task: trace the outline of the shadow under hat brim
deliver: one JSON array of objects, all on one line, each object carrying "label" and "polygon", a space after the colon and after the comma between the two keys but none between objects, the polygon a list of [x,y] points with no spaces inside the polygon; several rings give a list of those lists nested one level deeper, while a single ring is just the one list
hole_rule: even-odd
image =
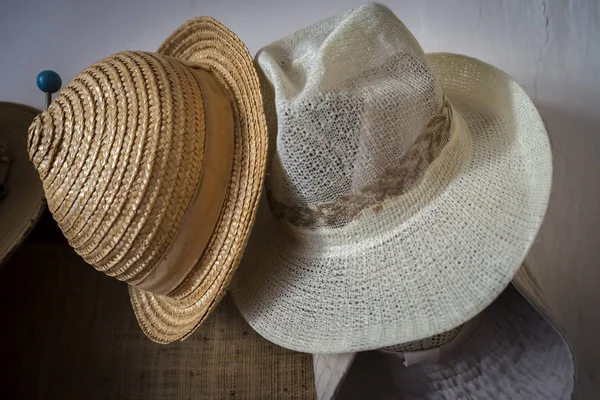
[{"label": "shadow under hat brim", "polygon": [[[505,73],[484,62],[462,55],[439,53],[426,55],[442,89],[468,128],[469,150],[454,175],[435,193],[418,188],[385,203],[383,209],[369,216],[370,220],[396,221],[384,229],[377,223],[378,237],[369,237],[366,231],[348,238],[347,243],[330,247],[314,233],[307,233],[275,219],[264,199],[261,203],[256,224],[241,265],[231,286],[233,297],[242,314],[254,329],[267,339],[281,346],[299,351],[315,353],[337,353],[369,350],[431,337],[459,326],[485,309],[510,283],[535,239],[547,207],[551,184],[552,170],[550,146],[542,119],[524,90]],[[448,158],[441,157],[431,165],[422,181],[444,175]],[[420,206],[407,216],[398,214],[405,195],[420,199]]]},{"label": "shadow under hat brim", "polygon": [[130,286],[130,297],[135,314],[144,333],[152,340],[161,343],[167,343],[189,336],[216,306],[224,294],[245,248],[255,217],[263,181],[267,148],[267,131],[258,77],[248,50],[235,34],[211,17],[199,17],[189,21],[177,29],[159,48],[158,53],[176,58],[191,67],[198,67],[208,71],[230,92],[234,119],[234,148],[232,174],[221,214],[207,248],[197,250],[203,254],[196,267],[177,288],[167,296],[157,295]]},{"label": "shadow under hat brim", "polygon": [[455,350],[443,356],[441,361],[405,366],[403,354],[378,351],[359,353],[351,367],[347,368],[345,377],[338,388],[338,397],[346,399],[361,399],[368,396],[373,399],[379,399],[399,397],[403,399],[466,398],[480,399],[489,398],[516,399],[571,399],[575,383],[575,366],[573,356],[568,344],[554,326],[539,313],[510,285],[485,312],[472,334]]},{"label": "shadow under hat brim", "polygon": [[0,201],[0,264],[6,261],[35,225],[46,205],[45,197],[41,181],[37,172],[30,161],[27,152],[27,136],[28,128],[32,121],[41,111],[21,104],[0,102],[0,144],[7,147],[10,162],[6,179],[7,194]]}]

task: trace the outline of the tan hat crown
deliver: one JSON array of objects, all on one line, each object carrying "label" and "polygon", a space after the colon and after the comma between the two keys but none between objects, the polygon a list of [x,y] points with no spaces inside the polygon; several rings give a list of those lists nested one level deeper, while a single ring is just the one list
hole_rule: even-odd
[{"label": "tan hat crown", "polygon": [[[311,47],[287,42],[275,51],[267,48],[257,56],[268,79],[274,83],[277,112],[277,155],[271,165],[271,173],[267,183],[270,204],[276,216],[301,226],[343,226],[351,222],[364,210],[377,207],[387,199],[402,194],[417,184],[450,136],[451,107],[438,85],[419,44],[406,28],[395,19],[388,21],[378,35],[356,34],[371,31],[366,19],[355,25],[340,29],[321,44],[318,52]],[[386,14],[388,9],[372,6],[373,13]]]},{"label": "tan hat crown", "polygon": [[[158,54],[141,52],[122,52],[104,59],[84,70],[60,92],[50,107],[36,118],[29,130],[28,147],[30,157],[42,180],[49,208],[69,242],[83,258],[97,269],[133,285],[140,284],[169,253],[181,228],[184,216],[194,201],[211,203],[211,215],[204,220],[206,230],[211,231],[219,213],[229,179],[223,179],[197,195],[205,170],[227,174],[232,166],[226,151],[220,155],[226,162],[217,162],[206,155],[206,147],[214,133],[207,129],[207,96],[223,99],[224,109],[229,118],[222,118],[226,126],[232,126],[231,109],[226,95],[214,81],[208,83],[214,89],[209,93],[204,89],[211,78],[205,71],[193,69],[176,59]],[[230,131],[223,147],[230,149],[232,140]]]}]

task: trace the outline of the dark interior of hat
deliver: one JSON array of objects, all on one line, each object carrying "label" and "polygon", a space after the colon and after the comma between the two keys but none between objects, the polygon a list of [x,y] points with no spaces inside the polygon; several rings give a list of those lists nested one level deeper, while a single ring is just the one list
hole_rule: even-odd
[{"label": "dark interior of hat", "polygon": [[574,385],[574,366],[571,350],[560,332],[513,287],[509,286],[488,309],[480,326],[467,342],[438,362],[404,367],[402,356],[388,352],[374,351],[359,353],[344,380],[338,388],[336,399],[436,399],[441,398],[474,399],[502,398],[513,399],[566,399],[571,397]]}]

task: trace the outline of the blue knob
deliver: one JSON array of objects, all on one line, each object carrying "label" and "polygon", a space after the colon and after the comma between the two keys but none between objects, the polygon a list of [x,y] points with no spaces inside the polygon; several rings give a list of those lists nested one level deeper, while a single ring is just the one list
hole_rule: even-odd
[{"label": "blue knob", "polygon": [[54,93],[58,92],[62,85],[62,81],[60,76],[55,72],[51,70],[46,70],[39,73],[36,80],[38,88],[42,91],[46,93]]}]

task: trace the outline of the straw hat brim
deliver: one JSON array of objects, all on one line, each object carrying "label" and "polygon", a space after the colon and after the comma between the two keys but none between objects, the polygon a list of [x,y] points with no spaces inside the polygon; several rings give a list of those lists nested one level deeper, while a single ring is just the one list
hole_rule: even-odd
[{"label": "straw hat brim", "polygon": [[[550,146],[542,119],[524,90],[505,73],[481,61],[466,56],[441,53],[427,56],[433,71],[455,110],[463,117],[455,123],[465,124],[469,150],[447,182],[437,192],[419,191],[422,184],[405,195],[389,200],[378,214],[382,220],[394,220],[398,222],[376,240],[362,237],[349,237],[346,244],[329,245],[314,235],[305,240],[296,228],[275,219],[265,200],[261,202],[255,227],[241,265],[236,274],[231,289],[236,304],[251,326],[267,339],[286,348],[313,353],[337,353],[368,350],[430,337],[452,329],[474,317],[491,304],[513,278],[534,240],[546,211],[551,185],[552,170]],[[422,182],[449,175],[443,171],[451,167],[446,160],[431,165]],[[398,217],[397,209],[403,205],[404,197],[419,198],[420,206],[404,217]],[[325,274],[328,265],[335,265],[340,274]],[[442,152],[449,152],[450,141]]]},{"label": "straw hat brim", "polygon": [[43,189],[37,172],[29,161],[27,150],[27,136],[28,128],[32,121],[41,111],[21,104],[0,102],[0,143],[8,148],[10,163],[7,177],[5,182],[8,189],[6,196],[0,201],[0,264],[7,260],[16,248],[20,244],[35,225],[46,205]]},{"label": "straw hat brim", "polygon": [[157,295],[130,286],[130,296],[135,314],[145,334],[151,339],[160,343],[167,343],[187,337],[211,312],[225,293],[233,272],[238,264],[246,244],[254,220],[262,186],[267,148],[267,132],[258,78],[249,52],[239,38],[220,23],[209,17],[199,17],[189,21],[176,30],[159,48],[158,53],[176,58],[192,67],[197,66],[209,71],[230,93],[234,119],[234,152],[232,173],[223,208],[212,237],[197,266],[176,289],[167,296]]}]

